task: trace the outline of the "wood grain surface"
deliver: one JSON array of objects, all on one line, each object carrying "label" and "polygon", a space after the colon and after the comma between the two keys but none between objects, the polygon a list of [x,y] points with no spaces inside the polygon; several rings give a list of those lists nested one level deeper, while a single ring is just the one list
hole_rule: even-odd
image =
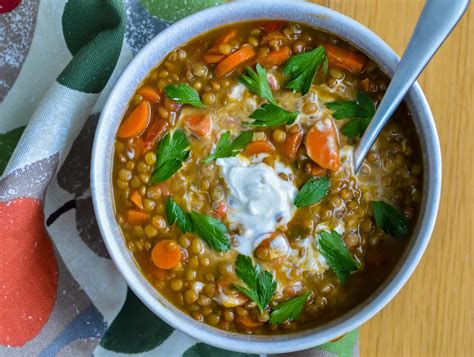
[{"label": "wood grain surface", "polygon": [[[474,356],[474,266],[473,262],[474,244],[474,12],[472,4],[467,13],[420,77],[419,82],[431,106],[440,137],[443,161],[443,183],[441,203],[435,230],[425,255],[410,280],[390,304],[361,328],[361,356]],[[315,0],[314,2],[341,12],[355,19],[375,32],[399,54],[403,53],[424,4],[424,0]]]}]

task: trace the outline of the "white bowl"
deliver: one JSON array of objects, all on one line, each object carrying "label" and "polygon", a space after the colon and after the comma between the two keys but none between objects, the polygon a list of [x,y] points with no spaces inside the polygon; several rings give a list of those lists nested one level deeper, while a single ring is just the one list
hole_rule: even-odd
[{"label": "white bowl", "polygon": [[413,85],[405,101],[412,115],[421,146],[424,170],[423,195],[419,217],[406,250],[392,273],[380,287],[366,300],[346,313],[323,325],[303,331],[271,336],[247,335],[224,331],[196,321],[169,302],[147,281],[137,267],[131,254],[126,247],[123,235],[115,218],[112,184],[112,172],[114,139],[127,105],[135,90],[151,70],[171,51],[199,35],[220,26],[235,22],[262,19],[281,19],[305,24],[338,36],[361,50],[377,63],[388,76],[392,75],[399,61],[394,51],[376,35],[354,20],[327,8],[308,3],[288,1],[250,1],[231,3],[207,9],[181,20],[160,33],[139,52],[120,77],[105,104],[97,127],[92,156],[91,182],[93,201],[100,229],[111,257],[133,291],[150,309],[170,325],[205,343],[229,350],[251,353],[280,353],[301,350],[325,343],[360,326],[385,306],[403,286],[416,267],[429,241],[435,221],[440,197],[441,179],[441,158],[438,136],[429,106],[418,84]]}]

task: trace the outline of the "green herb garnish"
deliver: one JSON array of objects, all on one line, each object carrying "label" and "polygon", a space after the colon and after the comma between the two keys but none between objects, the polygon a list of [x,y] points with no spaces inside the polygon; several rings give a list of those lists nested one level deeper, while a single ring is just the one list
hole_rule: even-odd
[{"label": "green herb garnish", "polygon": [[336,275],[339,281],[343,284],[346,282],[348,275],[358,270],[359,266],[355,259],[351,255],[343,241],[341,236],[335,231],[327,232],[329,231],[323,231],[318,234],[318,243],[320,252],[326,260],[330,268]]},{"label": "green herb garnish", "polygon": [[383,201],[372,201],[371,203],[374,215],[376,226],[381,229],[387,234],[399,238],[405,236],[409,233],[409,219],[393,206]]},{"label": "green herb garnish", "polygon": [[275,292],[277,285],[271,273],[267,271],[261,271],[258,263],[254,266],[251,258],[244,255],[238,255],[235,266],[237,275],[246,285],[246,287],[236,284],[235,287],[256,303],[262,313],[269,303]]},{"label": "green herb garnish", "polygon": [[246,74],[241,75],[239,78],[239,82],[243,84],[252,92],[265,99],[270,103],[277,105],[277,104],[273,96],[272,91],[268,82],[266,70],[258,63],[256,66],[256,72],[248,66],[246,69]]},{"label": "green herb garnish", "polygon": [[269,322],[272,324],[280,324],[286,321],[291,321],[299,319],[303,310],[304,305],[307,299],[310,294],[310,290],[301,295],[279,304],[271,314]]},{"label": "green herb garnish", "polygon": [[374,103],[368,95],[361,91],[357,92],[356,101],[346,101],[326,103],[326,107],[331,110],[334,110],[333,117],[338,120],[345,119],[351,119],[342,129],[343,134],[351,138],[361,137],[365,131],[375,113],[376,109]]},{"label": "green herb garnish", "polygon": [[169,133],[165,135],[158,145],[157,154],[157,159],[154,171],[150,180],[154,183],[162,182],[169,178],[182,167],[183,163],[188,157],[190,153],[188,149],[190,144],[186,136],[182,130],[176,130],[173,134]]},{"label": "green herb garnish", "polygon": [[189,215],[192,223],[193,231],[213,249],[219,252],[224,252],[230,250],[230,237],[226,226],[219,220],[215,218],[199,213],[193,210]]},{"label": "green herb garnish", "polygon": [[199,95],[195,89],[185,83],[182,83],[177,85],[171,84],[165,87],[165,93],[167,97],[176,101],[183,104],[189,104],[196,107],[204,107],[204,105],[201,101]]},{"label": "green herb garnish", "polygon": [[314,50],[293,56],[287,61],[283,68],[283,73],[290,78],[286,84],[286,88],[301,92],[303,96],[308,93],[314,78],[318,70],[322,65],[323,72],[326,73],[328,69],[328,60],[323,46],[319,46]]},{"label": "green herb garnish", "polygon": [[232,157],[237,155],[241,149],[244,149],[252,139],[254,133],[247,131],[242,132],[233,140],[231,140],[231,134],[229,131],[222,134],[220,138],[213,153],[204,160],[202,161],[206,164],[218,158]]},{"label": "green herb garnish", "polygon": [[276,105],[267,103],[263,105],[252,113],[249,117],[255,120],[246,124],[248,125],[253,126],[272,126],[289,125],[293,124],[299,114],[298,112],[290,112]]},{"label": "green herb garnish", "polygon": [[183,233],[188,232],[192,232],[193,230],[192,224],[188,213],[187,213],[169,196],[166,202],[166,214],[167,220],[170,225],[174,224],[176,222],[178,226]]},{"label": "green herb garnish", "polygon": [[312,205],[320,201],[328,194],[330,186],[330,179],[326,177],[312,177],[304,184],[296,196],[294,201],[294,205],[299,208]]}]

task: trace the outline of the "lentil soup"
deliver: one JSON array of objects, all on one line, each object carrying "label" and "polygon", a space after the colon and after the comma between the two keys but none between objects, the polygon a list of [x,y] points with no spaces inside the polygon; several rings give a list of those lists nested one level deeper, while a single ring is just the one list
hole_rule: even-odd
[{"label": "lentil soup", "polygon": [[354,174],[352,164],[353,150],[386,90],[388,79],[369,58],[337,37],[300,24],[277,21],[259,21],[234,24],[216,29],[171,52],[146,78],[133,97],[118,131],[115,146],[113,176],[116,216],[127,244],[143,274],[162,295],[193,318],[221,329],[249,334],[280,334],[316,326],[339,316],[367,298],[389,275],[405,248],[416,220],[422,193],[422,161],[414,128],[408,112],[402,104],[384,129],[368,155],[359,174]]}]

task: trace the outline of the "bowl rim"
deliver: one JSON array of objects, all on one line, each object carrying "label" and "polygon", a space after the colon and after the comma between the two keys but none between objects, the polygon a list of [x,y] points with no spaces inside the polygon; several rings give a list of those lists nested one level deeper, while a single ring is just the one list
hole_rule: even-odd
[{"label": "bowl rim", "polygon": [[161,32],[148,43],[130,62],[115,84],[103,108],[97,127],[93,145],[91,165],[91,189],[94,207],[100,231],[112,259],[132,290],[148,308],[170,325],[203,342],[223,349],[249,353],[281,353],[298,351],[323,344],[360,326],[385,306],[398,292],[412,274],[428,244],[433,230],[439,204],[441,187],[441,157],[439,140],[434,121],[427,101],[419,85],[415,83],[409,92],[406,101],[412,115],[421,146],[424,166],[423,195],[419,218],[404,254],[386,281],[366,300],[339,317],[318,327],[302,331],[280,335],[264,336],[246,335],[224,331],[196,321],[173,305],[157,292],[139,271],[130,253],[126,248],[122,234],[115,218],[112,185],[113,142],[121,119],[132,94],[151,69],[157,65],[168,52],[207,31],[226,24],[263,19],[276,19],[300,22],[336,35],[368,54],[388,76],[392,75],[399,61],[399,57],[386,43],[371,31],[353,19],[323,6],[302,2],[273,1],[249,1],[229,3],[209,8],[182,19]]}]

